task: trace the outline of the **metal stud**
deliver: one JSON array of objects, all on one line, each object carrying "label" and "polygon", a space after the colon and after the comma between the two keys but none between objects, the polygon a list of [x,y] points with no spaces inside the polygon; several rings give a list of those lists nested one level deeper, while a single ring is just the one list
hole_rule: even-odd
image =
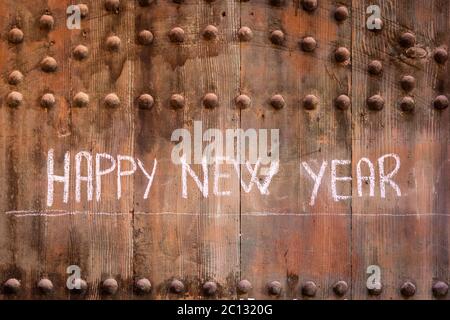
[{"label": "metal stud", "polygon": [[373,95],[367,99],[367,105],[369,109],[377,111],[383,109],[384,105],[384,99],[379,95]]},{"label": "metal stud", "polygon": [[270,102],[271,106],[276,109],[282,109],[286,104],[284,99],[282,95],[276,94],[271,97]]},{"label": "metal stud", "polygon": [[336,21],[340,22],[344,21],[348,18],[349,14],[348,9],[346,6],[341,6],[337,7],[334,13],[334,17],[336,20]]},{"label": "metal stud", "polygon": [[335,107],[341,110],[345,110],[349,109],[351,105],[351,101],[349,97],[348,96],[343,94],[343,95],[338,96],[335,101]]},{"label": "metal stud", "polygon": [[185,99],[182,95],[178,94],[173,94],[170,99],[169,103],[172,108],[175,109],[180,109],[184,107],[185,105]]},{"label": "metal stud", "polygon": [[78,6],[80,10],[80,15],[82,19],[86,18],[87,17],[89,13],[89,9],[87,5],[85,4],[78,4]]},{"label": "metal stud", "polygon": [[105,7],[107,11],[114,12],[118,13],[120,6],[120,0],[106,0],[105,3]]},{"label": "metal stud", "polygon": [[344,281],[337,281],[333,286],[333,292],[338,296],[344,296],[346,293],[348,289],[348,284]]},{"label": "metal stud", "polygon": [[400,287],[400,293],[405,297],[411,297],[415,294],[416,290],[416,286],[412,283],[413,282],[407,281]]},{"label": "metal stud", "polygon": [[253,34],[252,30],[248,27],[246,26],[244,26],[240,28],[238,32],[238,36],[241,41],[245,41],[245,42],[249,41],[253,38]]},{"label": "metal stud", "polygon": [[303,285],[301,290],[302,294],[303,295],[309,297],[313,297],[315,296],[317,291],[317,287],[315,283],[312,281],[306,281]]},{"label": "metal stud", "polygon": [[404,32],[406,33],[401,34],[399,38],[399,44],[404,48],[409,48],[414,46],[416,42],[416,38],[415,35],[409,32]]},{"label": "metal stud", "polygon": [[381,74],[383,70],[383,66],[381,61],[377,60],[373,60],[369,62],[368,67],[368,72],[373,75],[379,75]]},{"label": "metal stud", "polygon": [[350,53],[348,49],[344,47],[340,47],[338,48],[337,48],[334,55],[335,59],[338,63],[342,63],[347,62],[350,58]]},{"label": "metal stud", "polygon": [[48,57],[50,56],[46,57],[41,61],[41,70],[47,73],[55,72],[57,70],[58,66],[57,62],[56,61],[53,57]]},{"label": "metal stud", "polygon": [[416,81],[414,77],[410,75],[406,75],[401,78],[400,83],[401,88],[405,91],[408,92],[412,91],[415,87],[416,83]]},{"label": "metal stud", "polygon": [[249,293],[252,288],[250,281],[243,279],[238,283],[237,288],[240,294],[245,294]]},{"label": "metal stud", "polygon": [[112,278],[107,278],[109,279],[104,280],[102,284],[102,292],[107,295],[114,295],[118,290],[118,284],[116,280]]},{"label": "metal stud", "polygon": [[414,110],[415,106],[415,102],[413,98],[408,96],[405,96],[400,100],[399,105],[402,111],[406,112],[410,112]]},{"label": "metal stud", "polygon": [[54,24],[54,20],[53,16],[46,14],[45,14],[41,16],[39,23],[40,24],[40,28],[45,30],[49,30],[53,29]]},{"label": "metal stud", "polygon": [[433,284],[432,289],[433,295],[438,298],[440,298],[446,296],[448,293],[448,288],[449,290],[448,284],[442,281],[437,281],[437,282]]},{"label": "metal stud", "polygon": [[21,288],[21,286],[20,281],[14,278],[10,278],[4,283],[3,288],[5,293],[8,294],[18,294]]},{"label": "metal stud", "polygon": [[205,296],[209,296],[210,297],[215,295],[217,291],[218,288],[216,282],[212,281],[207,281],[209,282],[204,283],[203,288],[202,286],[203,293]]},{"label": "metal stud", "polygon": [[151,283],[148,279],[144,278],[141,278],[135,282],[135,289],[138,294],[147,294],[151,292],[152,287]]},{"label": "metal stud", "polygon": [[302,0],[302,6],[305,11],[311,12],[317,9],[318,3],[317,5],[317,0]]},{"label": "metal stud", "polygon": [[73,289],[69,290],[74,294],[83,294],[87,291],[88,287],[87,283],[84,279],[80,279],[78,278],[74,280],[74,285]]},{"label": "metal stud", "polygon": [[307,52],[311,52],[315,50],[317,46],[317,44],[316,40],[312,37],[308,36],[308,37],[303,38],[301,42],[301,46],[302,50]]},{"label": "metal stud", "polygon": [[240,109],[245,109],[249,107],[250,107],[251,103],[251,98],[244,94],[242,94],[237,97],[235,103],[236,101],[236,106]]},{"label": "metal stud", "polygon": [[448,59],[448,52],[443,48],[437,48],[434,53],[434,57],[435,61],[439,64],[444,64]]},{"label": "metal stud", "polygon": [[75,47],[73,51],[73,57],[78,60],[83,60],[87,58],[89,54],[89,51],[87,47],[83,45],[79,45]]},{"label": "metal stud", "polygon": [[56,100],[53,94],[49,93],[47,93],[43,95],[41,99],[40,104],[43,108],[51,108],[55,106],[56,102]]},{"label": "metal stud", "polygon": [[169,33],[169,38],[172,42],[176,43],[180,43],[184,42],[185,38],[185,33],[183,29],[179,27],[174,27]]},{"label": "metal stud", "polygon": [[444,95],[438,95],[433,102],[434,107],[439,110],[441,110],[445,109],[449,106],[449,102],[448,98]]},{"label": "metal stud", "polygon": [[276,281],[273,281],[268,284],[268,291],[269,295],[276,296],[282,295],[281,294],[282,290],[282,286],[280,282]]},{"label": "metal stud", "polygon": [[121,102],[120,101],[119,97],[114,93],[111,93],[105,96],[104,101],[105,106],[111,108],[115,108],[119,107]]},{"label": "metal stud", "polygon": [[213,109],[218,107],[219,105],[219,103],[217,95],[213,93],[207,93],[203,98],[203,106],[208,109]]},{"label": "metal stud", "polygon": [[271,42],[276,45],[282,45],[285,39],[284,33],[280,30],[275,30],[271,33],[270,38]]},{"label": "metal stud", "polygon": [[14,44],[19,44],[23,42],[24,36],[23,31],[18,28],[14,28],[9,31],[8,39],[9,41],[10,42]]},{"label": "metal stud", "polygon": [[9,107],[14,108],[18,107],[22,104],[23,100],[23,95],[20,93],[16,91],[12,91],[14,92],[10,92],[7,97],[6,102]]},{"label": "metal stud", "polygon": [[83,92],[79,92],[74,96],[73,101],[75,107],[85,107],[89,104],[90,100],[88,95],[85,93]]},{"label": "metal stud", "polygon": [[319,103],[319,99],[314,95],[309,94],[311,95],[306,95],[303,100],[303,107],[308,110],[312,110],[316,108]]},{"label": "metal stud", "polygon": [[170,291],[171,292],[175,294],[180,294],[184,292],[185,288],[184,284],[179,280],[175,279],[171,281],[169,289]]},{"label": "metal stud", "polygon": [[20,84],[23,80],[24,76],[23,75],[20,71],[16,70],[15,70],[11,72],[8,77],[8,83],[11,85],[16,85]]},{"label": "metal stud", "polygon": [[117,36],[109,36],[106,41],[106,46],[108,50],[113,51],[118,51],[121,45],[121,41],[119,37]]},{"label": "metal stud", "polygon": [[153,107],[154,103],[154,99],[151,95],[147,94],[143,94],[139,96],[138,101],[138,105],[140,109],[150,109]]},{"label": "metal stud", "polygon": [[207,40],[213,40],[217,38],[218,34],[218,29],[213,25],[209,25],[204,29],[203,33],[203,37]]},{"label": "metal stud", "polygon": [[39,290],[42,294],[50,294],[53,290],[53,286],[52,282],[48,279],[44,278],[45,279],[41,279],[38,283],[37,286]]},{"label": "metal stud", "polygon": [[154,37],[152,33],[148,30],[143,30],[139,33],[138,38],[138,40],[141,45],[150,45],[153,41]]}]

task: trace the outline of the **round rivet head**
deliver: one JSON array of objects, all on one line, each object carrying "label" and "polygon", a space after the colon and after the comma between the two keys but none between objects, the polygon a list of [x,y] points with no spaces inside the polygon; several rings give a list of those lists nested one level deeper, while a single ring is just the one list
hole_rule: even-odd
[{"label": "round rivet head", "polygon": [[105,3],[105,7],[107,11],[116,12],[118,12],[120,7],[120,0],[106,0]]},{"label": "round rivet head", "polygon": [[268,291],[269,295],[276,296],[277,296],[281,295],[282,287],[281,283],[277,281],[273,281],[268,284]]},{"label": "round rivet head", "polygon": [[383,109],[384,105],[384,99],[379,95],[373,95],[367,99],[367,105],[369,109],[377,111]]},{"label": "round rivet head", "polygon": [[135,289],[138,294],[147,294],[151,292],[152,287],[151,283],[148,279],[144,278],[141,278],[135,282]]},{"label": "round rivet head", "polygon": [[170,99],[169,102],[171,108],[176,109],[180,109],[184,107],[185,105],[185,99],[182,95],[178,94],[173,94]]},{"label": "round rivet head", "polygon": [[89,103],[89,97],[86,93],[82,92],[79,92],[74,96],[73,101],[75,107],[86,107]]},{"label": "round rivet head", "polygon": [[250,281],[243,279],[238,283],[237,288],[240,294],[245,294],[249,293],[252,288]]},{"label": "round rivet head", "polygon": [[41,70],[47,73],[55,72],[57,70],[58,66],[57,62],[56,61],[53,57],[45,57],[41,62]]},{"label": "round rivet head", "polygon": [[179,27],[174,27],[169,33],[169,38],[172,42],[176,43],[180,43],[184,42],[185,38],[185,33],[183,29]]},{"label": "round rivet head", "polygon": [[11,85],[16,85],[20,84],[23,80],[24,76],[23,75],[20,71],[16,70],[15,70],[9,74],[8,79],[8,83]]},{"label": "round rivet head", "polygon": [[317,9],[318,3],[317,5],[317,0],[302,0],[302,6],[305,11],[311,12]]},{"label": "round rivet head", "polygon": [[112,278],[107,278],[109,279],[104,280],[102,284],[102,292],[107,295],[114,295],[118,290],[118,284],[116,280]]},{"label": "round rivet head", "polygon": [[7,97],[6,102],[8,106],[14,108],[18,107],[22,104],[23,100],[23,96],[21,93],[14,91],[10,93],[9,93]]},{"label": "round rivet head", "polygon": [[83,45],[79,45],[75,47],[73,51],[73,57],[77,60],[83,60],[87,58],[89,54],[89,51],[87,47]]},{"label": "round rivet head", "polygon": [[204,30],[203,33],[203,37],[207,40],[212,40],[216,39],[218,35],[218,31],[217,27],[216,27],[212,25],[208,25]]},{"label": "round rivet head", "polygon": [[448,59],[448,52],[443,48],[439,48],[435,50],[434,54],[434,58],[436,62],[440,64],[444,64]]},{"label": "round rivet head", "polygon": [[432,289],[433,295],[438,298],[446,296],[448,292],[448,288],[449,290],[447,283],[446,283],[442,281],[437,281],[437,282],[433,284]]},{"label": "round rivet head", "polygon": [[312,37],[308,36],[308,37],[303,38],[301,42],[301,46],[302,50],[307,52],[311,52],[315,50],[317,46],[317,44],[316,40]]},{"label": "round rivet head", "polygon": [[414,110],[415,104],[414,98],[408,96],[406,97],[404,97],[400,100],[399,105],[402,111],[406,112],[410,112]]},{"label": "round rivet head", "polygon": [[44,108],[51,108],[55,106],[56,102],[55,96],[54,95],[50,93],[45,93],[41,98],[40,105]]},{"label": "round rivet head", "polygon": [[334,55],[335,59],[338,63],[342,63],[347,62],[350,58],[350,52],[347,48],[343,47],[338,47],[340,48],[337,48]]},{"label": "round rivet head", "polygon": [[10,278],[4,283],[3,288],[4,292],[7,294],[15,294],[19,293],[21,286],[20,281],[14,278]]},{"label": "round rivet head", "polygon": [[208,93],[204,96],[203,101],[203,106],[208,109],[213,109],[218,107],[219,105],[219,103],[217,95],[213,93]]},{"label": "round rivet head", "polygon": [[202,288],[203,290],[203,294],[206,296],[212,296],[216,294],[218,288],[216,282],[210,281],[209,281],[205,283],[204,284]]},{"label": "round rivet head", "polygon": [[107,38],[106,42],[106,46],[109,51],[118,51],[121,45],[121,41],[119,37],[117,36],[111,36]]},{"label": "round rivet head", "polygon": [[373,60],[369,62],[368,67],[368,72],[373,75],[379,75],[381,74],[383,70],[383,66],[381,61],[377,60]]},{"label": "round rivet head", "polygon": [[335,107],[341,110],[345,110],[349,109],[351,105],[351,101],[349,97],[348,96],[343,94],[343,95],[338,96],[335,101]]},{"label": "round rivet head", "polygon": [[238,32],[238,36],[241,41],[245,41],[245,42],[249,41],[253,38],[253,34],[252,30],[248,27],[246,26],[244,26],[240,28]]},{"label": "round rivet head", "polygon": [[333,291],[337,296],[341,296],[345,295],[348,290],[348,284],[344,281],[337,281],[333,286]]},{"label": "round rivet head", "polygon": [[183,293],[185,289],[184,284],[179,280],[175,279],[171,281],[169,289],[170,291],[171,292],[175,294],[179,294]]},{"label": "round rivet head", "polygon": [[412,283],[413,282],[407,281],[400,287],[400,293],[405,297],[411,297],[415,294],[416,290],[416,286]]},{"label": "round rivet head", "polygon": [[50,294],[53,290],[53,286],[52,282],[48,279],[44,278],[46,279],[42,279],[38,282],[37,286],[39,290],[42,294]]},{"label": "round rivet head", "polygon": [[86,292],[88,288],[87,282],[83,279],[80,279],[78,278],[74,280],[74,285],[72,289],[70,289],[71,293],[78,294],[82,294]]},{"label": "round rivet head", "polygon": [[143,94],[139,96],[138,101],[138,105],[140,109],[150,109],[153,107],[154,103],[154,99],[151,95],[147,94]]},{"label": "round rivet head", "polygon": [[115,108],[119,107],[121,102],[120,101],[119,97],[115,94],[114,93],[110,93],[104,98],[104,102],[105,106],[111,108]]},{"label": "round rivet head", "polygon": [[337,7],[334,13],[334,18],[337,20],[335,21],[341,22],[347,19],[349,15],[349,12],[347,7],[345,6],[341,6]]},{"label": "round rivet head", "polygon": [[280,30],[275,30],[271,33],[270,38],[271,42],[276,45],[282,45],[285,39],[284,33]]},{"label": "round rivet head", "polygon": [[315,296],[317,291],[317,287],[315,283],[312,281],[308,281],[304,283],[301,290],[302,294],[303,295],[309,297],[313,297]]},{"label": "round rivet head", "polygon": [[89,9],[87,5],[85,4],[78,4],[78,6],[80,10],[80,14],[82,19],[86,18],[87,17],[89,13]]},{"label": "round rivet head", "polygon": [[414,46],[416,42],[416,38],[415,35],[409,32],[404,32],[406,33],[401,34],[398,40],[401,47],[402,46],[404,48],[409,48]]},{"label": "round rivet head", "polygon": [[449,102],[448,98],[444,95],[438,95],[433,102],[433,105],[436,109],[441,110],[445,109],[449,106]]},{"label": "round rivet head", "polygon": [[312,110],[316,108],[319,103],[319,99],[314,95],[306,95],[303,100],[303,107],[308,110]]},{"label": "round rivet head", "polygon": [[139,33],[138,38],[138,40],[141,45],[150,45],[153,41],[154,37],[152,33],[148,30],[143,30]]},{"label": "round rivet head", "polygon": [[245,109],[250,107],[251,103],[251,98],[244,94],[240,94],[236,99],[236,106],[240,109]]},{"label": "round rivet head", "polygon": [[276,94],[277,95],[273,95],[270,100],[270,104],[273,108],[278,109],[282,109],[286,104],[284,99],[282,95]]},{"label": "round rivet head", "polygon": [[9,31],[8,39],[9,41],[10,42],[14,44],[19,44],[23,42],[24,36],[23,31],[17,28],[14,28]]},{"label": "round rivet head", "polygon": [[39,21],[40,27],[40,28],[45,30],[49,30],[53,29],[54,23],[54,18],[50,15],[44,14],[46,15],[42,15]]},{"label": "round rivet head", "polygon": [[409,75],[404,75],[400,80],[400,85],[403,90],[408,92],[413,90],[415,88],[416,82],[415,78],[414,77]]}]

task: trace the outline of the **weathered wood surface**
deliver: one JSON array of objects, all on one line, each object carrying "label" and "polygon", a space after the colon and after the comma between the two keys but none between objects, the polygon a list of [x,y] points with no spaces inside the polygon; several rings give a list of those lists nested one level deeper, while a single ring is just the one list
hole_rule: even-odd
[{"label": "weathered wood surface", "polygon": [[[366,29],[366,9],[372,2],[319,0],[317,9],[308,13],[300,0],[206,1],[202,0],[168,1],[119,1],[118,10],[106,11],[104,0],[85,0],[89,13],[81,22],[81,30],[69,30],[66,25],[68,0],[4,0],[0,2],[0,238],[0,283],[12,278],[20,279],[21,291],[10,296],[2,285],[0,299],[202,299],[206,298],[307,299],[403,299],[399,288],[408,280],[416,286],[414,298],[433,299],[432,286],[438,281],[449,282],[448,242],[450,171],[450,129],[449,108],[438,110],[431,105],[437,95],[450,95],[450,62],[439,64],[432,58],[436,48],[450,49],[450,2],[446,0],[421,1],[379,0],[384,28],[376,33]],[[206,198],[188,174],[187,199],[182,197],[181,166],[172,163],[172,132],[183,127],[193,133],[195,121],[201,121],[204,129],[274,129],[280,129],[280,168],[270,184],[268,195],[262,195],[256,186],[247,194],[239,181],[250,181],[247,165],[239,165],[239,178],[233,165],[223,165],[219,171],[231,177],[220,179],[220,191],[230,191],[230,196],[216,196],[213,189],[215,165],[209,165],[209,194]],[[133,157],[136,173],[118,177],[116,172],[101,177],[101,199],[97,202],[97,182],[94,174],[92,201],[87,201],[87,181],[80,181],[81,201],[77,201],[75,155],[82,151],[89,153],[96,169],[96,154]],[[403,195],[399,198],[388,184],[385,199],[380,196],[378,157],[395,152],[401,158],[401,169],[395,177]],[[63,202],[63,183],[55,183],[53,205],[47,206],[47,156],[53,148],[55,174],[63,175],[65,152],[71,154],[69,201]],[[355,167],[363,156],[374,163],[376,178],[373,198],[369,195],[370,183],[364,183],[359,197]],[[67,266],[78,265],[89,289],[83,295],[71,293],[66,287]],[[336,202],[332,197],[331,165],[333,159],[352,160],[337,168],[337,177],[352,176],[352,181],[338,181],[336,192],[353,198]],[[382,294],[368,295],[366,269],[372,264],[381,267]],[[316,175],[326,160],[327,166],[313,206],[310,202],[314,182],[303,166],[305,162]],[[368,110],[366,99],[377,93],[384,98],[384,109],[377,111]],[[137,295],[134,283],[143,277],[152,281],[151,294]],[[404,31],[415,34],[417,43],[411,48],[402,48],[397,40]],[[415,112],[402,112],[398,102],[406,95],[415,98]],[[47,56],[54,57],[58,65],[56,72],[42,72],[40,63]],[[149,181],[140,168],[138,158],[150,175],[156,158],[156,172],[147,198],[143,197]],[[201,101],[207,92],[217,94],[219,106],[207,110]],[[405,75],[414,76],[417,88],[405,93],[399,81]],[[335,107],[335,99],[342,94],[351,97],[351,108],[343,111]],[[25,33],[22,44],[8,42],[10,30],[16,26]],[[371,60],[381,60],[384,69],[381,75],[371,75],[366,71]],[[177,26],[185,31],[184,43],[170,42],[169,32]],[[301,40],[307,36],[315,38],[318,47],[310,53],[301,49]],[[44,296],[36,284],[45,277],[53,282],[53,292]],[[39,20],[43,14],[51,14],[55,22],[51,31],[40,28]],[[333,16],[337,7],[343,5],[349,9],[349,18],[339,23]],[[337,64],[334,54],[338,47],[348,48],[350,60]],[[89,106],[76,107],[73,97],[80,91],[89,95]],[[8,96],[13,90],[23,94],[21,106],[8,106]],[[72,53],[80,43],[89,49],[87,58],[79,62]],[[311,111],[302,106],[306,95],[315,95],[320,103]],[[185,97],[184,108],[173,109],[169,100],[174,93]],[[7,82],[12,70],[21,70],[25,79],[18,85]],[[236,97],[243,94],[251,98],[251,107],[244,109],[236,107]],[[278,110],[272,107],[269,99],[276,94],[283,95],[286,105]],[[115,278],[119,289],[109,296],[101,282]],[[42,108],[40,100],[48,92],[57,98],[54,107]],[[152,31],[153,41],[148,46],[140,43],[138,35],[143,30]],[[239,28],[248,26],[254,34],[249,42],[239,40]],[[202,32],[210,24],[218,29],[217,39],[206,40]],[[139,96],[149,93],[155,101],[149,109],[140,107]],[[310,280],[317,286],[315,297],[307,297],[301,289]],[[115,92],[121,104],[112,108],[105,105],[105,96]],[[252,289],[244,295],[235,288],[242,279],[251,281]],[[182,294],[172,293],[169,285],[176,278],[185,285]],[[108,50],[107,40],[112,35],[121,39],[119,50]],[[280,44],[271,43],[270,34],[281,29],[286,39]],[[212,296],[205,295],[204,284],[211,280],[219,286]],[[337,281],[345,281],[349,288],[339,296],[332,288]],[[274,280],[281,284],[281,294],[271,296],[268,285]],[[190,164],[193,171],[203,180],[202,164]],[[122,159],[122,170],[133,170],[133,161]],[[83,176],[88,174],[87,158],[82,158],[80,169]],[[385,168],[388,173],[396,163],[388,159]],[[108,160],[102,157],[102,171],[108,168]],[[362,164],[362,174],[369,175],[368,167]],[[120,180],[122,195],[116,196]]]}]

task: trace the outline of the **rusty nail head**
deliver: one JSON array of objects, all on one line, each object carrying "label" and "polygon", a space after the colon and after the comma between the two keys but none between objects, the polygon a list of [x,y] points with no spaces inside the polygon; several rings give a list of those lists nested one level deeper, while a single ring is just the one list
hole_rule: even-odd
[{"label": "rusty nail head", "polygon": [[277,296],[281,295],[282,287],[281,283],[277,281],[273,281],[268,284],[268,291],[269,295],[276,296]]},{"label": "rusty nail head", "polygon": [[373,60],[369,62],[368,67],[368,72],[373,75],[379,75],[381,74],[383,70],[383,66],[381,61],[377,60]]},{"label": "rusty nail head", "polygon": [[154,100],[152,96],[148,94],[143,94],[139,96],[138,100],[138,104],[139,108],[144,109],[150,109],[152,108],[154,104]]},{"label": "rusty nail head", "polygon": [[340,6],[336,8],[334,15],[335,19],[339,22],[341,22],[347,19],[349,15],[349,12],[347,7],[345,6]]},{"label": "rusty nail head", "polygon": [[415,102],[413,98],[408,96],[404,96],[400,101],[400,106],[401,110],[405,112],[409,112],[413,111],[415,106]]},{"label": "rusty nail head", "polygon": [[47,93],[42,96],[40,103],[43,108],[52,108],[56,104],[56,100],[54,95],[50,93]]},{"label": "rusty nail head", "polygon": [[438,281],[432,285],[432,291],[435,297],[440,298],[438,297],[443,297],[447,295],[449,289],[447,283],[446,283],[442,281]]},{"label": "rusty nail head", "polygon": [[105,3],[105,7],[107,11],[118,12],[120,7],[120,0],[106,0]]},{"label": "rusty nail head", "polygon": [[218,34],[218,28],[213,25],[210,25],[206,26],[203,32],[203,37],[207,40],[213,40],[217,38]]},{"label": "rusty nail head", "polygon": [[409,32],[404,32],[406,33],[402,33],[399,38],[399,43],[402,47],[407,48],[413,47],[414,46],[416,42],[416,38],[415,35]]},{"label": "rusty nail head", "polygon": [[246,26],[244,26],[240,28],[238,32],[238,36],[241,41],[249,41],[253,38],[253,34],[252,30],[248,27]]},{"label": "rusty nail head", "polygon": [[415,294],[416,290],[416,287],[412,282],[408,281],[401,285],[400,292],[403,296],[407,297],[411,297]]},{"label": "rusty nail head", "polygon": [[53,290],[53,286],[52,282],[48,279],[44,278],[45,279],[41,279],[38,283],[37,286],[39,290],[42,294],[50,294]]},{"label": "rusty nail head", "polygon": [[21,286],[20,281],[14,278],[9,278],[4,284],[4,292],[7,294],[15,294],[19,293]]},{"label": "rusty nail head", "polygon": [[154,37],[151,31],[147,30],[142,30],[139,34],[138,36],[138,40],[141,45],[150,45],[153,41]]},{"label": "rusty nail head", "polygon": [[303,100],[303,104],[304,108],[308,110],[312,110],[316,108],[319,103],[319,99],[314,95],[310,94],[311,95],[306,95]]},{"label": "rusty nail head", "polygon": [[52,57],[48,57],[50,56],[46,57],[41,61],[41,70],[47,73],[55,72],[56,71],[58,66],[56,60]]},{"label": "rusty nail head", "polygon": [[302,0],[302,6],[305,11],[311,12],[317,9],[317,0]]},{"label": "rusty nail head", "polygon": [[74,100],[74,106],[79,107],[86,107],[89,103],[89,97],[86,93],[82,92],[78,92],[74,97],[73,102]]},{"label": "rusty nail head", "polygon": [[140,294],[147,294],[151,292],[152,287],[151,283],[148,279],[144,278],[141,278],[135,282],[135,288],[137,293]]},{"label": "rusty nail head", "polygon": [[367,99],[367,104],[370,110],[379,110],[383,109],[384,105],[384,99],[379,95],[373,95]]},{"label": "rusty nail head", "polygon": [[117,36],[109,36],[106,41],[106,45],[108,50],[113,51],[118,51],[121,45],[121,39]]},{"label": "rusty nail head", "polygon": [[204,96],[203,100],[203,104],[205,108],[209,109],[213,109],[218,107],[219,105],[219,103],[217,95],[213,93],[208,93]]},{"label": "rusty nail head", "polygon": [[433,102],[434,107],[437,109],[441,110],[445,109],[449,106],[449,102],[448,98],[444,95],[438,95]]},{"label": "rusty nail head", "polygon": [[184,107],[185,105],[185,100],[183,96],[179,94],[173,94],[170,99],[169,103],[172,108],[175,109],[180,109]]},{"label": "rusty nail head", "polygon": [[23,99],[23,95],[20,92],[14,91],[10,93],[9,93],[6,100],[8,106],[14,108],[19,107],[22,103]]},{"label": "rusty nail head", "polygon": [[24,36],[23,31],[17,28],[14,28],[10,30],[8,39],[9,39],[10,42],[14,44],[19,44],[23,42]]},{"label": "rusty nail head", "polygon": [[118,290],[118,284],[116,280],[112,278],[107,278],[109,279],[104,280],[102,284],[102,292],[107,295],[114,295]]},{"label": "rusty nail head", "polygon": [[185,33],[183,29],[179,27],[174,27],[169,33],[169,39],[173,42],[177,43],[181,43],[184,42],[185,38]]},{"label": "rusty nail head", "polygon": [[285,105],[286,104],[284,99],[282,95],[278,94],[276,94],[271,97],[270,102],[271,106],[276,109],[282,109]]},{"label": "rusty nail head", "polygon": [[348,49],[344,47],[340,47],[336,49],[335,54],[335,59],[338,63],[342,63],[347,62],[350,58],[350,53]]},{"label": "rusty nail head", "polygon": [[74,58],[78,60],[83,60],[87,58],[89,53],[89,51],[87,47],[83,45],[79,45],[74,48],[73,53]]},{"label": "rusty nail head", "polygon": [[315,296],[317,291],[317,287],[315,283],[312,281],[306,281],[303,285],[301,290],[302,294],[303,295],[309,297],[313,297]]},{"label": "rusty nail head", "polygon": [[216,282],[212,281],[207,281],[209,282],[204,283],[203,288],[203,292],[205,296],[212,296],[216,294],[218,288]]},{"label": "rusty nail head", "polygon": [[350,98],[346,95],[343,94],[343,95],[338,96],[335,101],[335,105],[338,109],[342,110],[346,110],[350,108],[351,104],[351,102]]},{"label": "rusty nail head", "polygon": [[183,293],[185,289],[184,285],[180,280],[174,279],[170,284],[169,291],[175,294],[179,294]]},{"label": "rusty nail head", "polygon": [[436,62],[440,64],[444,64],[448,59],[448,52],[443,48],[439,48],[435,50],[434,54],[434,58]]},{"label": "rusty nail head", "polygon": [[20,84],[23,80],[24,76],[23,75],[20,71],[16,70],[15,70],[11,72],[8,77],[8,83],[11,85],[16,85]]},{"label": "rusty nail head", "polygon": [[285,37],[283,32],[280,30],[275,30],[271,32],[270,38],[271,42],[276,45],[282,45],[284,41]]},{"label": "rusty nail head", "polygon": [[406,75],[401,78],[400,83],[401,87],[403,90],[408,92],[411,91],[415,88],[416,82],[415,78],[413,76],[409,75]]},{"label": "rusty nail head", "polygon": [[54,23],[54,19],[51,15],[45,14],[43,15],[42,15],[39,22],[40,24],[40,28],[43,29],[49,30],[53,29]]},{"label": "rusty nail head", "polygon": [[304,38],[303,38],[301,42],[301,46],[302,50],[307,52],[311,52],[315,50],[317,46],[317,42],[316,41],[313,37],[309,36]]},{"label": "rusty nail head", "polygon": [[348,289],[348,284],[344,281],[341,280],[341,281],[336,282],[333,286],[333,291],[337,296],[341,296],[345,295]]},{"label": "rusty nail head", "polygon": [[82,294],[86,292],[88,287],[87,282],[83,279],[76,278],[74,282],[75,286],[72,290],[71,288],[71,292],[75,294]]},{"label": "rusty nail head", "polygon": [[251,98],[244,94],[240,94],[236,99],[236,104],[239,109],[245,109],[250,107],[251,103]]},{"label": "rusty nail head", "polygon": [[121,102],[120,101],[119,97],[114,93],[111,93],[107,95],[104,100],[105,105],[110,108],[115,108],[119,107]]},{"label": "rusty nail head", "polygon": [[237,288],[239,292],[240,293],[245,294],[249,293],[249,291],[253,288],[249,280],[243,279],[238,283]]}]

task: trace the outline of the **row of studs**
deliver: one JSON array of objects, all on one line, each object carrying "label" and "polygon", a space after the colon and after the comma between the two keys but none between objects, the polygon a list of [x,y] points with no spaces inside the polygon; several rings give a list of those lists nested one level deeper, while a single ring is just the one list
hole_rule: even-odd
[{"label": "row of studs", "polygon": [[[367,105],[370,110],[383,110],[385,102],[381,95],[374,95],[367,99]],[[208,93],[202,98],[202,103],[205,108],[212,109],[219,107],[219,100],[216,94],[212,93]],[[23,96],[20,92],[14,91],[8,94],[6,101],[8,106],[14,108],[19,107],[23,101]],[[319,104],[319,98],[314,95],[309,94],[304,97],[302,103],[304,108],[308,110],[316,109]],[[335,99],[334,104],[337,109],[346,110],[351,106],[351,99],[346,95],[340,95]],[[78,92],[73,99],[73,105],[76,107],[86,107],[89,103],[89,96],[83,92]],[[400,100],[399,105],[402,110],[409,113],[415,109],[415,102],[412,97],[406,96]],[[141,109],[150,109],[154,104],[154,98],[148,94],[142,94],[138,99],[138,104]],[[186,102],[184,97],[179,94],[173,94],[169,101],[170,107],[174,109],[180,109],[184,107]],[[121,102],[119,97],[114,93],[109,93],[104,99],[104,105],[111,108],[116,108],[120,106]],[[235,98],[236,106],[240,109],[248,109],[251,105],[251,98],[245,94],[241,94]],[[52,93],[47,93],[42,96],[40,103],[43,108],[50,108],[54,107],[56,103],[56,98]],[[449,103],[448,99],[445,95],[441,95],[434,98],[433,105],[437,110],[442,110],[448,107]],[[280,109],[284,107],[286,103],[282,95],[276,94],[270,98],[269,104],[276,109]]]},{"label": "row of studs", "polygon": [[[101,287],[102,293],[108,295],[114,295],[118,290],[119,286],[117,281],[113,278],[108,278],[102,282]],[[3,290],[5,294],[18,294],[21,288],[21,284],[19,280],[12,278],[6,281],[3,286]],[[135,291],[139,294],[149,294],[152,289],[151,282],[146,278],[141,278],[134,283]],[[447,295],[448,291],[448,284],[442,281],[436,281],[432,287],[432,292],[435,297],[443,297]],[[316,296],[318,288],[316,284],[312,281],[306,281],[301,287],[301,292],[303,296],[310,297]],[[42,294],[49,294],[53,292],[54,288],[53,283],[48,278],[43,278],[37,283],[37,287]],[[202,291],[205,296],[214,296],[218,291],[218,284],[213,281],[206,281],[202,287]],[[416,287],[411,281],[407,281],[401,285],[399,291],[405,297],[412,297],[416,292]],[[171,293],[176,294],[183,294],[186,290],[185,285],[179,279],[173,279],[168,288]],[[267,284],[267,293],[272,296],[280,296],[282,292],[282,284],[277,281],[272,281]],[[349,287],[347,283],[341,280],[336,282],[332,288],[333,292],[338,296],[344,296],[347,292]],[[244,279],[237,284],[237,291],[241,294],[246,294],[250,292],[252,288],[252,284],[248,280]],[[86,292],[88,288],[87,282],[82,279],[77,279],[74,284],[76,289],[70,290],[74,293],[82,294]],[[379,295],[382,291],[381,283],[377,289],[368,289],[368,293],[372,295]]]}]

